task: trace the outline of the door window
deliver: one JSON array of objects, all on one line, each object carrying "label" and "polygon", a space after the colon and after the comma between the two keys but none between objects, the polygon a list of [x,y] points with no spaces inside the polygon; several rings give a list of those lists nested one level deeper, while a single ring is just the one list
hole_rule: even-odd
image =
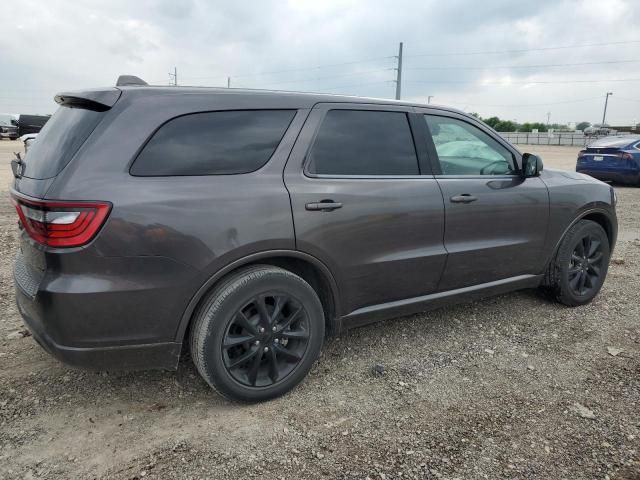
[{"label": "door window", "polygon": [[396,176],[419,175],[418,161],[407,116],[404,112],[335,109],[328,111],[324,118],[309,154],[308,173],[330,175],[392,175]]},{"label": "door window", "polygon": [[516,173],[512,153],[490,136],[472,124],[453,118],[429,115],[424,116],[431,133],[443,175],[510,175]]}]

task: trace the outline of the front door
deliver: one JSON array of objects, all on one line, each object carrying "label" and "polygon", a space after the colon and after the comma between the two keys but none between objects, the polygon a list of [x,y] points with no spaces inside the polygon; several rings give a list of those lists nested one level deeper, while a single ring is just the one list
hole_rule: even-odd
[{"label": "front door", "polygon": [[445,228],[444,243],[449,256],[438,290],[450,290],[525,275],[541,274],[546,260],[542,255],[546,235],[549,212],[549,204],[547,188],[540,178],[523,178],[518,174],[520,154],[488,128],[461,115],[433,111],[423,116],[431,135],[428,140],[436,179],[442,190],[445,208]]},{"label": "front door", "polygon": [[361,308],[419,296],[436,290],[447,257],[443,244],[444,217],[442,196],[436,181],[430,173],[428,162],[418,160],[425,152],[416,152],[408,109],[392,106],[370,106],[358,104],[321,104],[313,109],[293,149],[285,170],[285,184],[290,193],[293,214],[297,248],[323,261],[334,274],[341,294],[341,314],[347,314]]}]

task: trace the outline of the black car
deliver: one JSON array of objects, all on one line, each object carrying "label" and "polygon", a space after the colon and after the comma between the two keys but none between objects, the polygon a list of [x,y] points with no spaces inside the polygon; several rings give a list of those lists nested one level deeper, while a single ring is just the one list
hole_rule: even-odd
[{"label": "black car", "polygon": [[50,115],[32,115],[20,114],[17,121],[18,133],[18,137],[28,134],[36,134],[40,132],[40,131],[51,117]]},{"label": "black car", "polygon": [[384,319],[525,288],[543,288],[562,305],[575,306],[589,303],[602,287],[617,234],[616,197],[612,187],[579,173],[546,170],[537,156],[520,152],[478,119],[459,111],[439,106],[341,96],[233,89],[148,86],[137,78],[120,79],[118,87],[58,94],[59,108],[22,160],[14,159],[12,195],[21,224],[21,248],[14,267],[18,308],[34,337],[49,353],[73,365],[101,368],[175,368],[186,346],[205,381],[227,397],[249,401],[265,400],[286,393],[303,379],[318,357],[325,335]]}]

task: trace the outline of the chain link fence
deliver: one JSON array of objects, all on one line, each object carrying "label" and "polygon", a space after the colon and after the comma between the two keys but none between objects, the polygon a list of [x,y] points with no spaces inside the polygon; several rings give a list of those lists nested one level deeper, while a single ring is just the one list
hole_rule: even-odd
[{"label": "chain link fence", "polygon": [[[587,146],[598,138],[606,137],[608,135],[585,135],[581,132],[539,132],[535,133],[521,132],[497,132],[504,138],[511,143],[518,144],[545,145]],[[616,134],[621,136],[621,133]]]}]

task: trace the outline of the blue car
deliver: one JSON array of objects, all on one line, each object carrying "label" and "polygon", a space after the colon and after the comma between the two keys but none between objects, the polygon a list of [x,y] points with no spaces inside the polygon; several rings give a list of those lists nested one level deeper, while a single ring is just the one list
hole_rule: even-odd
[{"label": "blue car", "polygon": [[613,181],[622,183],[640,185],[640,136],[634,135],[616,136],[603,138],[594,142],[585,149],[580,151],[577,158],[576,171],[583,173],[604,181]]}]

